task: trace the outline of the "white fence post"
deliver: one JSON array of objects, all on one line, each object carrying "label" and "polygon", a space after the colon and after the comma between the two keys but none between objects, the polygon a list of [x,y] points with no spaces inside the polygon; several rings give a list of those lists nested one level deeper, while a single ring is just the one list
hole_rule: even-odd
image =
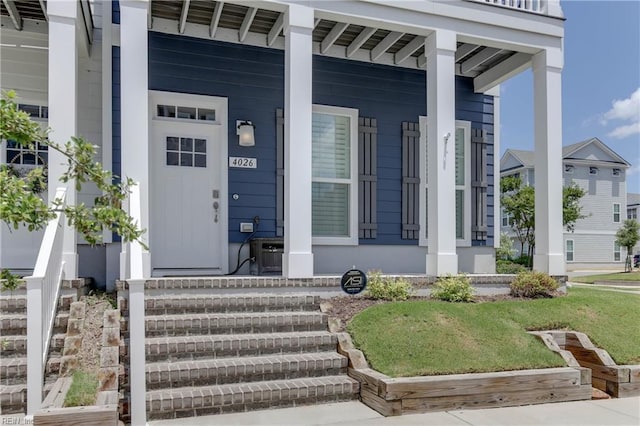
[{"label": "white fence post", "polygon": [[131,279],[127,281],[129,289],[129,327],[130,335],[129,342],[130,352],[129,357],[130,363],[129,376],[131,400],[130,405],[131,422],[132,426],[142,426],[146,424],[146,405],[145,348],[145,302],[144,279]]},{"label": "white fence post", "polygon": [[42,341],[43,327],[42,296],[42,288],[44,280],[39,277],[26,277],[27,289],[27,364],[28,368],[27,381],[27,416],[30,418],[41,408],[44,378],[44,371],[42,367],[43,347]]}]

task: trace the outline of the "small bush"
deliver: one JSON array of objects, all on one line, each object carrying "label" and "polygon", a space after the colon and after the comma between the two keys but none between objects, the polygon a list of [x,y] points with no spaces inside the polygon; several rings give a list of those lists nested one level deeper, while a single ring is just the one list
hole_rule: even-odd
[{"label": "small bush", "polygon": [[370,298],[378,300],[387,300],[391,301],[406,300],[413,294],[413,287],[409,282],[401,278],[392,278],[383,276],[380,271],[368,271],[368,276],[367,289],[365,295]]},{"label": "small bush", "polygon": [[520,264],[513,262],[509,260],[498,259],[496,262],[496,273],[501,274],[516,274],[527,271],[529,270],[526,267]]},{"label": "small bush", "polygon": [[431,296],[436,299],[451,302],[469,302],[473,301],[473,296],[474,290],[468,277],[464,275],[458,275],[456,276],[448,276],[439,278],[435,284]]},{"label": "small bush", "polygon": [[520,255],[519,257],[512,259],[512,262],[522,265],[528,268],[531,263],[531,259],[529,256],[525,255]]},{"label": "small bush", "polygon": [[515,280],[510,284],[511,294],[516,297],[526,297],[530,298],[549,297],[553,297],[559,287],[559,285],[557,281],[545,273],[533,271],[529,271],[519,273]]}]

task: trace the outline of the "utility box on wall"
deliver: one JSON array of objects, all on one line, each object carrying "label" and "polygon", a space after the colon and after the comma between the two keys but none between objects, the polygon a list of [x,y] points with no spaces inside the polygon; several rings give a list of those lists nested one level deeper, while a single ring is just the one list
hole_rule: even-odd
[{"label": "utility box on wall", "polygon": [[250,256],[255,260],[251,263],[250,272],[253,275],[282,275],[282,257],[284,250],[284,243],[282,238],[256,238],[251,240],[250,245]]}]

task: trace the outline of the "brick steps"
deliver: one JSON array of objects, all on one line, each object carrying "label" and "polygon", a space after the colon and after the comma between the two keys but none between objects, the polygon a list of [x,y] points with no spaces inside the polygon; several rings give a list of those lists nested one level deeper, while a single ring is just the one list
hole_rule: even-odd
[{"label": "brick steps", "polygon": [[293,354],[285,355],[233,358],[207,359],[192,361],[168,362],[149,363],[146,367],[146,377],[147,389],[152,390],[167,387],[175,388],[192,386],[215,385],[243,382],[255,382],[273,380],[287,380],[306,377],[316,377],[324,375],[337,375],[345,373],[348,362],[347,358],[335,352]]},{"label": "brick steps", "polygon": [[145,300],[145,311],[147,315],[165,315],[203,313],[245,312],[310,311],[317,311],[320,303],[320,296],[289,294],[280,294],[276,295],[264,294],[220,295],[203,294],[199,295],[173,295],[147,296]]},{"label": "brick steps", "polygon": [[321,313],[301,311],[293,313],[271,312],[249,313],[223,313],[180,315],[150,316],[146,318],[146,333],[147,337],[160,336],[169,336],[203,334],[231,334],[265,332],[265,333],[327,330],[327,316]]},{"label": "brick steps", "polygon": [[[27,306],[26,285],[22,282],[15,291],[0,291],[0,383],[0,414],[24,413],[26,409],[26,375],[27,371],[26,360],[27,339],[26,335],[27,319]],[[69,312],[71,304],[79,299],[89,281],[81,280],[66,280],[62,283],[53,330],[45,373],[44,397],[59,374],[65,337],[69,321]]]},{"label": "brick steps", "polygon": [[147,361],[172,360],[181,360],[211,358],[252,356],[307,352],[335,351],[337,343],[337,337],[328,332],[324,331],[312,332],[246,334],[224,335],[197,335],[191,336],[146,338],[146,357]]},{"label": "brick steps", "polygon": [[[359,384],[346,375],[348,360],[337,352],[337,337],[328,331],[328,317],[320,311],[321,298],[317,291],[303,291],[311,282],[297,283],[278,278],[253,279],[195,278],[191,279],[160,279],[147,281],[145,302],[147,411],[149,419],[177,418],[210,414],[356,399],[359,393]],[[121,299],[121,306],[125,312],[128,308],[126,299]],[[281,288],[286,292],[269,292],[269,288]],[[326,280],[326,287],[337,285],[334,281]],[[122,330],[129,330],[124,320]]]},{"label": "brick steps", "polygon": [[[311,279],[289,279],[281,277],[191,277],[169,278],[154,278],[150,279],[145,282],[145,290],[179,290],[186,291],[198,289],[217,290],[240,290],[247,292],[264,289],[270,290],[277,289],[307,289],[330,288],[339,288],[341,276],[334,276],[318,277]],[[117,287],[119,291],[128,289],[128,285],[123,282],[117,282]]]},{"label": "brick steps", "polygon": [[176,418],[260,409],[317,403],[322,402],[333,402],[353,399],[359,388],[359,383],[345,375],[261,382],[254,382],[214,386],[188,387],[148,391],[146,396],[148,419]]},{"label": "brick steps", "polygon": [[[26,357],[3,357],[0,360],[0,380],[3,384],[8,385],[18,384],[26,380],[27,370],[27,361]],[[52,356],[47,360],[47,364],[45,374],[58,374],[60,370],[60,364],[61,360],[59,356]]]},{"label": "brick steps", "polygon": [[[27,317],[26,313],[22,314],[14,313],[9,314],[0,314],[0,335],[4,336],[11,335],[26,335],[27,325]],[[54,320],[54,326],[53,333],[66,333],[69,316],[67,313],[59,313]]]}]

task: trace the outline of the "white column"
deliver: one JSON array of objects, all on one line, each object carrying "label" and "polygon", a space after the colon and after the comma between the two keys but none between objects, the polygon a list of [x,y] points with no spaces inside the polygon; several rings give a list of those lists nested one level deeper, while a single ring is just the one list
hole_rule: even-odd
[{"label": "white column", "polygon": [[[78,90],[78,52],[76,27],[79,3],[62,0],[52,0],[47,3],[47,13],[49,18],[48,85],[49,126],[51,130],[49,137],[55,143],[63,145],[77,134]],[[64,228],[63,256],[65,279],[77,278],[78,269],[77,238],[75,230],[65,223]],[[48,199],[50,203],[54,200],[57,187],[61,185],[60,178],[67,168],[67,158],[51,149],[48,158]],[[76,202],[75,180],[67,182],[66,203],[74,206]]]},{"label": "white column", "polygon": [[312,55],[313,49],[312,32],[314,24],[314,9],[292,4],[286,13],[284,30],[285,40],[285,205],[283,276],[290,278],[313,278],[312,227],[312,86]]},{"label": "white column", "polygon": [[[500,85],[497,85],[484,93],[487,95],[493,96],[493,131],[494,135],[493,146],[494,158],[497,158],[497,156],[500,151],[501,131],[500,127],[501,121],[501,108]],[[494,205],[493,209],[494,213],[494,220],[493,224],[494,228],[494,248],[500,248],[500,242],[501,219],[500,186],[500,175],[499,171],[494,173]],[[499,164],[498,166],[495,170],[499,169]]]},{"label": "white column", "polygon": [[[120,4],[120,37],[122,41],[120,51],[121,62],[120,66],[121,96],[121,175],[123,180],[129,178],[138,183],[140,196],[140,215],[138,226],[147,230],[147,234],[143,235],[143,240],[148,239],[149,227],[149,130],[148,81],[148,41],[147,34],[148,0],[122,0]],[[149,276],[149,252],[144,252],[145,262],[145,273]]]},{"label": "white column", "polygon": [[455,180],[455,68],[456,34],[450,31],[436,31],[426,38],[425,48],[427,68],[426,76],[427,84],[427,101],[428,179],[429,185],[427,205],[428,213],[428,235],[427,274],[439,276],[458,273],[458,261],[456,249]]},{"label": "white column", "polygon": [[534,98],[535,185],[535,251],[533,265],[534,269],[553,275],[565,275],[565,266],[563,245],[562,204],[562,129],[561,74],[563,66],[563,53],[561,49],[548,49],[533,56]]}]

